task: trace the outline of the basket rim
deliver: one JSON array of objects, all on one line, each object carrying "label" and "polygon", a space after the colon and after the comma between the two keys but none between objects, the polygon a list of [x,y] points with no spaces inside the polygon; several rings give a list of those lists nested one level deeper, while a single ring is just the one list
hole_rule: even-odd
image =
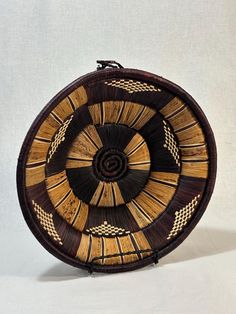
[{"label": "basket rim", "polygon": [[[45,115],[49,113],[64,97],[81,85],[94,82],[103,79],[121,78],[145,80],[145,82],[153,83],[165,88],[183,99],[197,116],[205,135],[208,148],[209,160],[209,167],[205,190],[195,215],[191,221],[177,237],[158,252],[158,257],[161,258],[179,246],[187,237],[195,227],[204,213],[209,202],[214,188],[216,178],[217,166],[217,153],[214,135],[210,125],[204,113],[192,96],[188,94],[185,90],[176,84],[162,77],[152,73],[136,69],[124,68],[120,69],[114,68],[111,68],[100,71],[94,71],[80,77],[65,87],[51,99],[45,107],[41,111],[33,122],[26,135],[22,145],[18,159],[17,170],[17,189],[20,206],[25,220],[30,230],[45,249],[53,255],[62,261],[73,266],[88,270],[91,270],[89,265],[83,262],[69,256],[58,249],[59,248],[47,239],[37,225],[32,217],[27,198],[25,194],[25,182],[24,167],[32,139],[37,131],[38,127],[44,119]],[[151,255],[143,259],[128,264],[120,265],[110,265],[110,266],[94,264],[93,270],[99,272],[119,272],[133,270],[143,267],[149,264],[153,263],[153,256]]]}]

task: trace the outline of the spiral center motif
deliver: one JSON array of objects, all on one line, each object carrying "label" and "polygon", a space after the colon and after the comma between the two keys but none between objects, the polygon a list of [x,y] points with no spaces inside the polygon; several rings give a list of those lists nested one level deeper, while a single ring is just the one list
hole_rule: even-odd
[{"label": "spiral center motif", "polygon": [[106,181],[115,181],[122,177],[126,172],[127,170],[127,159],[126,155],[122,152],[116,149],[105,149],[101,148],[97,153],[94,158],[93,164],[94,170],[95,173],[99,180]]}]

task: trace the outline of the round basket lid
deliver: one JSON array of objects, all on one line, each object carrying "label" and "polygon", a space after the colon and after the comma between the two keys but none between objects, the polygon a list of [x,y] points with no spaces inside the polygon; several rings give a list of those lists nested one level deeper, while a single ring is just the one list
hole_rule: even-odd
[{"label": "round basket lid", "polygon": [[213,190],[216,170],[216,150],[213,134],[205,115],[193,99],[181,88],[169,81],[153,74],[138,70],[118,68],[103,69],[107,64],[102,63],[102,70],[90,73],[74,81],[55,96],[37,117],[30,129],[23,144],[19,158],[17,175],[19,199],[25,219],[33,233],[46,249],[60,259],[74,266],[96,271],[113,272],[131,270],[154,262],[178,246],[187,236],[202,216]]}]

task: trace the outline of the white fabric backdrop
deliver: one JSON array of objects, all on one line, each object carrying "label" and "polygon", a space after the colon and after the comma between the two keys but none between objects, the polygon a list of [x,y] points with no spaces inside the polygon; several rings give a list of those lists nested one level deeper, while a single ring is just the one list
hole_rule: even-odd
[{"label": "white fabric backdrop", "polygon": [[[0,267],[0,313],[7,313],[189,313],[236,313],[236,219],[235,202],[236,172],[235,168],[236,142],[235,88],[236,84],[236,0],[125,0],[95,0],[54,1],[22,0],[0,0],[1,39],[0,108],[1,115],[0,176],[1,182],[0,217],[0,246],[1,250]],[[25,135],[33,120],[45,104],[61,89],[77,77],[95,69],[95,59],[115,59],[127,67],[138,68],[158,74],[175,82],[188,91],[198,102],[206,114],[215,133],[218,149],[218,172],[216,188],[208,209],[196,228],[181,246],[162,260],[158,267],[151,266],[141,270],[124,274],[106,275],[96,274],[91,277],[84,272],[63,264],[52,256],[36,241],[23,220],[16,194],[15,171],[18,154]]]}]

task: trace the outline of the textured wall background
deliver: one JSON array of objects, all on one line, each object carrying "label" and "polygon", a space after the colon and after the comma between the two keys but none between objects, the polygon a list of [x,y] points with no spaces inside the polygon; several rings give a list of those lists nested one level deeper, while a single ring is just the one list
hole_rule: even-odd
[{"label": "textured wall background", "polygon": [[[236,253],[236,212],[234,206],[236,179],[235,161],[236,157],[236,118],[235,109],[236,63],[236,2],[232,0],[156,0],[74,1],[0,0],[1,35],[0,110],[1,115],[0,176],[1,183],[0,196],[0,246],[1,250],[0,269],[0,291],[1,295],[0,312],[7,313],[152,313],[236,313],[236,275],[235,271]],[[59,262],[42,248],[30,233],[22,217],[16,194],[15,171],[19,151],[25,135],[35,117],[46,103],[63,87],[81,75],[94,70],[96,59],[115,59],[127,67],[143,69],[170,79],[184,88],[195,98],[205,112],[214,131],[218,148],[218,172],[216,188],[208,209],[197,227],[181,247],[162,260],[159,267],[152,267],[131,273],[115,275],[95,275],[93,279],[84,272],[72,268]]]}]

